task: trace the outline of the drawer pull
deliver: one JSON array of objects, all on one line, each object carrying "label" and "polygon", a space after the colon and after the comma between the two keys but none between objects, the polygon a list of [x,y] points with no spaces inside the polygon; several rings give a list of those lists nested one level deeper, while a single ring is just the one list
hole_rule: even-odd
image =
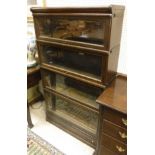
[{"label": "drawer pull", "polygon": [[120,152],[126,152],[124,151],[126,150],[121,147],[116,145],[116,149]]},{"label": "drawer pull", "polygon": [[125,126],[127,126],[127,120],[123,118],[122,117],[122,121]]},{"label": "drawer pull", "polygon": [[128,137],[127,136],[126,134],[119,131],[119,133],[120,137],[124,139]]}]

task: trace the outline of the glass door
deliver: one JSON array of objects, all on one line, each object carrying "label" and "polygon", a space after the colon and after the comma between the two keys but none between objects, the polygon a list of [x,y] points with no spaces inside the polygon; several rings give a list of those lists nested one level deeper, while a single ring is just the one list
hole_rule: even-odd
[{"label": "glass door", "polygon": [[[101,78],[103,75],[102,70],[104,70],[107,57],[107,55],[102,54],[97,54],[93,52],[77,49],[64,48],[56,47],[46,44],[42,43],[40,44],[39,45],[39,49],[41,58],[41,62],[44,64],[47,64],[54,69],[56,69],[62,72],[67,72],[73,74],[78,75],[82,77],[90,78],[95,80],[101,82],[102,78]],[[101,61],[105,60],[104,61],[104,62]]]},{"label": "glass door", "polygon": [[96,102],[97,97],[100,95],[103,90],[103,89],[90,85],[87,84],[83,82],[78,81],[68,77],[66,77],[62,75],[52,72],[46,70],[42,70],[43,80],[44,87],[54,91],[65,96],[83,104],[97,111],[98,111],[99,107],[99,106]]},{"label": "glass door", "polygon": [[76,103],[67,100],[67,98],[63,98],[50,92],[45,91],[46,101],[47,107],[47,111],[54,113],[60,117],[61,117],[66,120],[74,124],[80,128],[91,133],[95,135],[97,131],[98,117],[98,113],[94,112],[89,109],[83,107],[78,104],[74,104]]},{"label": "glass door", "polygon": [[65,16],[56,15],[58,16],[51,15],[47,16],[35,16],[36,23],[38,30],[38,37],[41,38],[54,38],[60,40],[68,40],[70,41],[84,43],[88,44],[99,45],[104,46],[104,42],[105,24],[105,20],[103,17],[99,16],[100,17],[92,16]]}]

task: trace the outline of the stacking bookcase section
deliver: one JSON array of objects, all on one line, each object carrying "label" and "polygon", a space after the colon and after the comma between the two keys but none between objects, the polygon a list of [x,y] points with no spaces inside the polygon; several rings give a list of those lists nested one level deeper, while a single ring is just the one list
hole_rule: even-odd
[{"label": "stacking bookcase section", "polygon": [[76,48],[70,48],[63,46],[59,46],[51,44],[52,43],[42,42],[38,41],[38,45],[40,56],[41,64],[43,68],[49,68],[54,71],[77,79],[77,78],[82,81],[84,81],[101,87],[105,87],[102,83],[106,80],[104,75],[106,74],[106,69],[108,57],[108,53],[100,53],[89,50],[80,49]]},{"label": "stacking bookcase section", "polygon": [[109,26],[111,23],[112,14],[110,10],[108,10],[110,11],[105,13],[103,9],[102,12],[96,12],[97,10],[92,11],[87,9],[87,13],[81,12],[85,10],[80,11],[79,9],[74,9],[74,13],[68,12],[72,10],[65,8],[67,9],[51,9],[49,13],[48,10],[33,8],[32,9],[35,23],[37,38],[40,39],[49,40],[54,42],[58,42],[67,44],[71,44],[77,46],[81,46],[81,44],[85,47],[89,47],[102,49],[106,49],[109,45],[110,28]]},{"label": "stacking bookcase section", "polygon": [[59,16],[53,15],[52,14],[45,17],[46,16],[43,16],[37,15],[39,16],[35,16],[38,30],[38,38],[43,39],[49,39],[53,41],[61,40],[61,42],[64,42],[66,40],[71,41],[76,44],[77,42],[82,43],[87,45],[88,44],[99,45],[104,46],[104,32],[110,28],[106,27],[106,22],[107,22],[104,17],[99,17],[97,20],[96,17],[92,15],[87,17],[85,16],[67,16],[57,15]]},{"label": "stacking bookcase section", "polygon": [[99,49],[110,50],[118,44],[120,43],[123,17],[124,10],[124,6],[119,6],[111,5],[112,6],[93,8],[31,8],[32,13],[33,11],[33,16],[35,25],[36,35],[37,39],[45,40],[49,40],[53,42],[58,42],[63,44],[67,44],[75,46],[81,46],[91,48]]},{"label": "stacking bookcase section", "polygon": [[61,95],[62,96],[64,96],[77,102],[83,106],[84,106],[98,112],[99,108],[98,103],[97,105],[96,100],[99,95],[103,90],[103,89],[89,85],[83,82],[78,81],[74,79],[62,75],[46,70],[42,70],[42,77],[44,88],[46,88],[46,89]]}]

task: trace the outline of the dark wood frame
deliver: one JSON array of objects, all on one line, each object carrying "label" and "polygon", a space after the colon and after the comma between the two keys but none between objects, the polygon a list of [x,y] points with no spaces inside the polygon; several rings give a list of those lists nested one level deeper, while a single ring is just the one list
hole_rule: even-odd
[{"label": "dark wood frame", "polygon": [[[39,84],[40,79],[41,80],[40,68],[39,66],[35,66],[31,68],[28,68],[27,71],[27,89],[28,89],[38,84]],[[27,100],[27,117],[28,125],[31,129],[33,126],[30,113],[29,105],[32,104],[37,101],[42,100],[43,100],[43,96],[41,94],[40,96],[36,98],[32,101],[31,100],[31,104],[30,102],[29,104]]]}]

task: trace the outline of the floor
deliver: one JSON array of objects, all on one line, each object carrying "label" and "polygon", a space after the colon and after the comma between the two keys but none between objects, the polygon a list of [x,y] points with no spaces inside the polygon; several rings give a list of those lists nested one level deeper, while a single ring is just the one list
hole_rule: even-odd
[{"label": "floor", "polygon": [[43,100],[42,102],[38,102],[32,105],[32,107],[30,107],[30,110],[32,121],[34,125],[34,126],[32,129],[34,132],[47,141],[54,146],[67,155],[92,155],[94,151],[94,149],[85,144],[67,133],[53,125],[45,120],[45,104]]}]

